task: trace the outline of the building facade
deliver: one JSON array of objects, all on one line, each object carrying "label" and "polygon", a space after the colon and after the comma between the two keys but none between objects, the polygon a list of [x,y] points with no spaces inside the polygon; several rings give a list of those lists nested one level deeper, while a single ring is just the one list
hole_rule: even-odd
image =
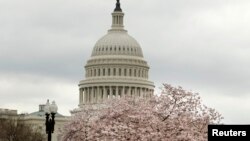
[{"label": "building facade", "polygon": [[[23,120],[28,124],[34,125],[34,126],[39,128],[43,134],[45,134],[47,137],[46,133],[45,118],[45,105],[40,103],[38,111],[28,114],[23,115]],[[69,119],[70,118],[59,113],[56,113],[55,118],[55,124],[54,131],[52,135],[52,141],[60,141],[61,139],[61,137],[60,130],[64,128],[64,126],[68,121]]]},{"label": "building facade", "polygon": [[98,104],[107,99],[121,97],[125,96],[140,97],[149,97],[153,95],[154,89],[154,83],[148,80],[149,66],[143,57],[142,49],[137,41],[132,37],[128,33],[124,28],[123,22],[124,18],[124,14],[121,9],[119,0],[117,0],[116,7],[112,14],[112,25],[110,30],[108,30],[108,33],[98,40],[93,49],[92,54],[90,58],[85,66],[85,79],[79,82],[79,106],[80,108],[87,104]]}]

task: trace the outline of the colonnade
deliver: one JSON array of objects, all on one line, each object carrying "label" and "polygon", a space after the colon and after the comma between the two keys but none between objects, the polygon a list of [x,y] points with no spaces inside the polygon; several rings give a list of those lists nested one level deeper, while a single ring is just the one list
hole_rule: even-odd
[{"label": "colonnade", "polygon": [[143,98],[151,97],[153,94],[153,89],[146,88],[142,87],[130,86],[92,86],[88,87],[80,88],[79,93],[79,104],[81,105],[86,104],[90,104],[101,103],[105,100],[112,98],[118,98],[126,96],[137,97],[145,97]]},{"label": "colonnade", "polygon": [[148,69],[142,68],[134,68],[118,67],[93,67],[95,68],[90,68],[86,69],[86,78],[91,77],[108,76],[117,76],[134,77],[139,77],[147,79],[148,77]]}]

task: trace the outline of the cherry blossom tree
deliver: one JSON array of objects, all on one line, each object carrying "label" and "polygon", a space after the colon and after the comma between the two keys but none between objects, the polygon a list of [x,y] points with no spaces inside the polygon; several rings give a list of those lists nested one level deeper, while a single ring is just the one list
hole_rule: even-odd
[{"label": "cherry blossom tree", "polygon": [[207,141],[207,124],[219,124],[222,118],[220,114],[213,109],[201,104],[201,99],[197,93],[187,91],[180,87],[173,87],[165,83],[162,92],[159,96],[155,96],[146,99],[144,98],[126,97],[113,100],[109,100],[104,103],[101,109],[85,108],[80,112],[77,113],[65,127],[63,131],[63,141],[93,140],[156,140],[179,141]]}]

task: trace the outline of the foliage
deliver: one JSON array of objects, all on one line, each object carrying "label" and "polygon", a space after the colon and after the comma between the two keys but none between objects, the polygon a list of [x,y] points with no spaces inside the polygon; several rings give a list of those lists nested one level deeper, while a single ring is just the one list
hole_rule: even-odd
[{"label": "foliage", "polygon": [[110,100],[104,103],[105,107],[99,110],[94,109],[93,107],[84,109],[75,115],[72,119],[65,127],[63,134],[63,141],[93,140],[157,140],[180,141],[203,141],[207,140],[207,124],[218,124],[222,118],[220,114],[213,109],[207,107],[201,104],[201,100],[198,94],[184,90],[180,87],[176,88],[165,83],[161,96],[154,96],[148,99],[131,97],[127,97],[114,100]]},{"label": "foliage", "polygon": [[22,119],[18,117],[17,118],[7,119],[4,118],[0,119],[0,140],[3,141],[45,141],[45,135],[42,134],[40,130],[36,128],[29,124],[26,124],[23,119]]}]

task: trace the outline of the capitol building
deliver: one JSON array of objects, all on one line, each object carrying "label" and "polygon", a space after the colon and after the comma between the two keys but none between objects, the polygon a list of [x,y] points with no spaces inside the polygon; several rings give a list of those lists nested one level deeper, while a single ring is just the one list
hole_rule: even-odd
[{"label": "capitol building", "polygon": [[148,80],[149,68],[150,68],[146,61],[143,57],[143,53],[142,49],[137,41],[132,37],[128,33],[124,28],[124,14],[121,8],[119,0],[117,0],[116,6],[112,14],[112,24],[111,29],[108,30],[108,33],[98,40],[94,46],[92,53],[90,58],[85,66],[85,79],[79,82],[79,108],[81,108],[85,105],[102,103],[102,101],[112,98],[127,96],[138,97],[149,97],[153,95],[154,89],[154,83]]}]

